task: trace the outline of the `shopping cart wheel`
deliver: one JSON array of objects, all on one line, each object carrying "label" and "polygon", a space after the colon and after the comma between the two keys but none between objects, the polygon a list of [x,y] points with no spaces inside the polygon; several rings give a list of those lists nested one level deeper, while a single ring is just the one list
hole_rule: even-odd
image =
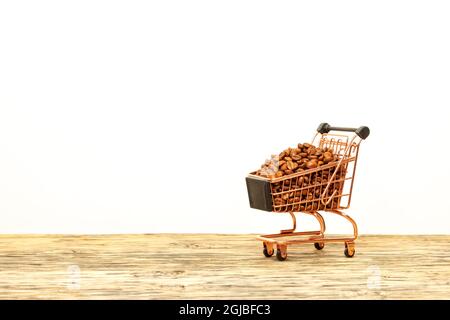
[{"label": "shopping cart wheel", "polygon": [[344,253],[348,258],[349,256],[349,258],[354,256],[355,255],[355,251],[354,244],[352,243],[345,243],[345,248]]},{"label": "shopping cart wheel", "polygon": [[314,242],[314,247],[318,250],[322,250],[324,248],[325,244],[322,242],[316,242],[315,244]]},{"label": "shopping cart wheel", "polygon": [[278,246],[277,251],[277,258],[279,261],[283,261],[287,259],[287,247],[285,246]]},{"label": "shopping cart wheel", "polygon": [[274,250],[272,246],[271,245],[267,245],[264,241],[263,245],[264,245],[263,253],[265,257],[269,257],[273,256],[274,252]]}]

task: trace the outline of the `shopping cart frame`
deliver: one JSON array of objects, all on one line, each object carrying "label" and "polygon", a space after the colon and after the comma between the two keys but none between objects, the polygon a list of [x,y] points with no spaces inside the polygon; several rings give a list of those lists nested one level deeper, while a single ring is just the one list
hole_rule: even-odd
[{"label": "shopping cart frame", "polygon": [[[256,238],[263,242],[263,252],[266,257],[270,257],[274,254],[276,245],[278,260],[283,261],[287,259],[287,246],[293,244],[313,243],[316,249],[320,250],[324,248],[325,243],[338,242],[344,242],[344,255],[352,258],[355,254],[355,241],[358,236],[358,228],[356,222],[348,215],[341,211],[349,208],[352,194],[360,143],[370,135],[369,127],[363,126],[358,128],[336,127],[331,126],[327,123],[321,123],[318,128],[310,145],[331,147],[339,156],[339,160],[335,163],[308,170],[279,178],[271,179],[257,176],[256,172],[250,173],[246,180],[250,198],[249,179],[261,182],[272,187],[275,183],[286,181],[313,174],[321,170],[329,170],[332,174],[320,189],[321,194],[319,199],[322,210],[318,210],[318,208],[300,209],[301,202],[290,205],[289,210],[283,211],[288,213],[292,219],[293,228],[282,230],[276,234],[261,235]],[[325,236],[326,227],[325,220],[319,211],[334,214],[345,219],[353,226],[353,236]],[[320,230],[296,232],[297,226],[295,212],[311,215],[319,222]],[[278,206],[273,203],[273,187],[271,191],[271,199],[265,199],[271,203],[263,210],[277,212],[279,208],[286,209],[286,205]],[[336,173],[343,170],[343,176],[336,180]],[[345,132],[351,134],[337,134],[333,132]],[[334,185],[334,190],[330,195],[331,189]],[[351,170],[348,165],[352,166]]]}]

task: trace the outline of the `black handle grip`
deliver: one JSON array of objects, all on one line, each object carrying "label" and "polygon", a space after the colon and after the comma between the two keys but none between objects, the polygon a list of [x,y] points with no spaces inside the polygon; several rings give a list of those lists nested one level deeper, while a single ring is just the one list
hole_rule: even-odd
[{"label": "black handle grip", "polygon": [[316,131],[322,134],[324,133],[328,133],[330,131],[338,131],[355,132],[361,139],[365,139],[369,136],[370,132],[369,128],[366,126],[362,126],[358,128],[339,127],[335,127],[331,126],[327,123],[321,123]]}]

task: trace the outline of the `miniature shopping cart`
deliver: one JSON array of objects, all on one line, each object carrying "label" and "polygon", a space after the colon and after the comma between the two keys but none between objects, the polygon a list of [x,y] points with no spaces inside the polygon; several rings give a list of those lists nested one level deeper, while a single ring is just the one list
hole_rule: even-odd
[{"label": "miniature shopping cart", "polygon": [[[357,223],[349,216],[341,211],[350,207],[354,179],[360,143],[369,136],[370,132],[369,128],[365,126],[355,128],[333,127],[326,123],[321,123],[311,143],[315,147],[331,149],[336,156],[337,160],[315,168],[277,178],[270,178],[262,177],[253,172],[248,175],[246,179],[249,199],[251,208],[267,211],[289,213],[293,222],[293,227],[277,234],[261,235],[257,239],[263,241],[263,252],[266,257],[272,257],[276,245],[278,260],[282,261],[287,258],[287,246],[291,244],[308,243],[313,243],[316,249],[320,250],[324,248],[326,242],[343,242],[345,246],[344,252],[347,257],[353,257],[355,253],[354,241],[358,238]],[[343,237],[337,237],[325,236],[325,221],[319,211],[335,214],[348,220],[353,228],[353,236]],[[314,231],[296,232],[296,221],[295,212],[301,212],[315,217],[319,223],[321,230]],[[293,193],[298,193],[298,198],[287,197]],[[288,201],[275,201],[284,196]],[[346,134],[336,132],[351,132]]]}]

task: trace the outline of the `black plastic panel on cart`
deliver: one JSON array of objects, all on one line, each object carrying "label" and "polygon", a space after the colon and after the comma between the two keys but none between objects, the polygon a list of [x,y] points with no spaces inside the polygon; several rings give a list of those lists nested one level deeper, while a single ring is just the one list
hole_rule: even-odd
[{"label": "black plastic panel on cart", "polygon": [[267,211],[272,211],[272,199],[270,185],[269,181],[263,180],[249,176],[246,179],[247,186],[250,205],[251,208]]}]

